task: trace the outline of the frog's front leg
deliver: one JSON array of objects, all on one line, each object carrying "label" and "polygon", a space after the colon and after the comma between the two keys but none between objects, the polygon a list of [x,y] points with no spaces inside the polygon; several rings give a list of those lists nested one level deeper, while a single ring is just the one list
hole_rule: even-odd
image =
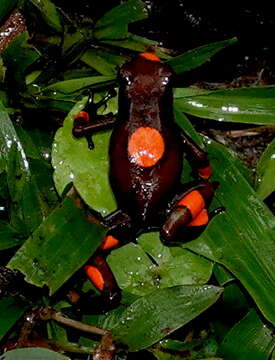
[{"label": "frog's front leg", "polygon": [[131,218],[119,209],[104,219],[104,223],[109,229],[108,233],[102,240],[101,245],[85,266],[85,272],[92,284],[101,292],[102,300],[102,304],[104,304],[106,310],[114,307],[119,304],[121,296],[121,292],[111,271],[107,263],[106,258],[110,251],[111,250],[133,240],[134,230],[132,226]]},{"label": "frog's front leg", "polygon": [[72,132],[73,136],[77,138],[86,137],[88,143],[88,147],[93,150],[94,144],[92,140],[92,135],[98,131],[107,129],[113,126],[116,120],[116,116],[111,113],[104,115],[97,115],[98,109],[104,105],[111,97],[115,96],[115,92],[111,91],[98,103],[94,103],[92,95],[90,94],[86,105],[82,111],[75,115],[74,124]]},{"label": "frog's front leg", "polygon": [[188,240],[192,240],[192,233],[199,235],[199,233],[203,231],[213,216],[223,211],[223,208],[218,208],[209,214],[207,209],[214,195],[215,189],[219,184],[216,182],[201,181],[195,185],[193,184],[185,191],[176,195],[172,201],[165,221],[161,229],[160,235],[163,240],[166,241],[180,240],[179,236],[185,235],[184,237]]}]

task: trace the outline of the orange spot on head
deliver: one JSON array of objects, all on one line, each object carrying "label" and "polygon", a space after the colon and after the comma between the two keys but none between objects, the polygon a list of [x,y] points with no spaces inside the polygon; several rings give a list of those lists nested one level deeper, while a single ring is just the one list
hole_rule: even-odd
[{"label": "orange spot on head", "polygon": [[205,179],[209,179],[212,175],[212,170],[211,166],[206,166],[208,167],[198,169],[198,173],[201,178]]},{"label": "orange spot on head", "polygon": [[141,53],[138,55],[144,58],[147,60],[160,62],[161,61],[159,57],[155,54],[150,52],[143,52],[145,53]]},{"label": "orange spot on head", "polygon": [[85,266],[85,271],[87,276],[94,286],[101,291],[105,290],[104,289],[105,282],[101,272],[95,267],[90,265],[86,265],[88,266]]},{"label": "orange spot on head", "polygon": [[101,244],[100,249],[104,250],[111,249],[119,245],[119,240],[112,236],[113,235],[109,235],[105,237],[104,237]]},{"label": "orange spot on head", "polygon": [[193,190],[181,199],[178,204],[180,206],[185,206],[188,208],[192,215],[192,218],[195,219],[204,208],[205,207],[205,203],[204,199],[198,190]]},{"label": "orange spot on head", "polygon": [[150,167],[156,164],[162,157],[164,152],[165,146],[163,137],[157,129],[149,127],[139,127],[131,136],[128,145],[128,152],[130,156],[132,162],[142,167]]},{"label": "orange spot on head", "polygon": [[195,226],[200,226],[207,225],[209,221],[208,211],[205,209],[203,209],[197,216],[197,217],[193,219],[190,223],[189,223],[186,225],[190,227]]}]

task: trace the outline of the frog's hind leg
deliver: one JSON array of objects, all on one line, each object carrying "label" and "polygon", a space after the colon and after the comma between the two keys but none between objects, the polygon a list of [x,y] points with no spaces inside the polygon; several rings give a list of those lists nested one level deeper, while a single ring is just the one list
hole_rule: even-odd
[{"label": "frog's hind leg", "polygon": [[193,184],[185,191],[176,195],[172,201],[166,218],[160,232],[161,238],[165,241],[182,240],[182,236],[186,240],[190,240],[200,234],[205,228],[213,216],[224,210],[223,208],[216,209],[216,211],[209,213],[207,209],[213,197],[215,190],[218,185],[216,182],[202,181],[195,185]]},{"label": "frog's hind leg", "polygon": [[105,218],[104,221],[105,225],[109,228],[107,235],[103,238],[100,246],[94,255],[89,260],[85,267],[85,271],[87,276],[93,285],[101,292],[102,298],[102,303],[106,310],[115,307],[119,304],[121,296],[119,288],[106,260],[106,257],[113,248],[118,247],[127,242],[131,241],[133,232],[130,217],[119,209]]}]

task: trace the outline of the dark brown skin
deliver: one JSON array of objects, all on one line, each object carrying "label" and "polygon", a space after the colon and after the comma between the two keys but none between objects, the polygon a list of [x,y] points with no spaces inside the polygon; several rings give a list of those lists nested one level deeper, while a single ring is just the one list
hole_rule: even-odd
[{"label": "dark brown skin", "polygon": [[[174,122],[172,85],[173,73],[169,66],[160,62],[154,54],[145,53],[138,56],[121,67],[118,77],[119,85],[119,108],[116,120],[111,114],[90,122],[87,114],[92,112],[96,113],[97,104],[88,104],[85,110],[76,117],[73,133],[76,137],[86,136],[90,148],[94,148],[90,137],[94,132],[112,126],[114,127],[111,137],[109,150],[110,166],[109,174],[111,186],[117,202],[118,210],[106,217],[103,222],[110,229],[108,234],[119,240],[120,244],[133,240],[139,233],[153,229],[159,229],[161,237],[164,241],[178,240],[189,241],[191,235],[202,231],[212,216],[218,212],[208,215],[207,208],[213,196],[217,184],[208,181],[211,171],[206,153],[197,146]],[[118,292],[115,282],[100,259],[106,258],[106,250],[102,248],[91,259],[90,264],[101,272],[103,278],[101,286],[104,296],[112,300]],[[196,172],[197,181],[188,184],[182,185],[180,181],[184,153]],[[91,281],[99,288],[95,280]],[[201,219],[202,213],[206,218]],[[194,227],[192,221],[197,222]]]},{"label": "dark brown skin", "polygon": [[[119,94],[119,104],[118,119],[111,137],[109,154],[110,158],[110,182],[119,208],[130,216],[138,228],[145,228],[156,222],[157,215],[156,210],[165,208],[175,189],[179,185],[182,166],[183,149],[178,129],[173,121],[172,94],[171,79],[172,73],[169,67],[159,62],[137,58],[130,63],[124,65],[121,69],[119,76],[120,89]],[[149,127],[157,129],[164,139],[165,149],[162,157],[154,166],[142,167],[132,162],[128,153],[128,138],[140,127]]]}]

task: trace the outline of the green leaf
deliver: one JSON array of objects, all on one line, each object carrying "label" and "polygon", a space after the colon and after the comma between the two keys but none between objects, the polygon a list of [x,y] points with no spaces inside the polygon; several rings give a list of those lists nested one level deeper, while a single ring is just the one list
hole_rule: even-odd
[{"label": "green leaf", "polygon": [[275,95],[275,86],[264,86],[262,87],[239,88],[213,91],[204,90],[199,90],[199,93],[194,95],[194,89],[190,89],[189,95],[187,90],[184,95],[181,91],[175,94],[175,103],[181,111],[196,116],[221,121],[238,122],[242,123],[261,124],[274,124],[275,109],[275,105],[273,100]]},{"label": "green leaf", "polygon": [[32,174],[31,168],[22,144],[6,112],[0,111],[0,145],[2,150],[0,154],[0,172],[3,171],[7,173],[7,181],[9,193],[11,200],[10,207],[11,225],[18,230],[21,229],[22,233],[27,233],[35,229],[41,222],[44,216],[48,214],[49,208],[41,195],[39,187]]},{"label": "green leaf", "polygon": [[79,200],[76,195],[70,195],[66,197],[61,206],[57,207],[24,244],[12,258],[8,264],[8,267],[20,270],[26,277],[26,281],[40,287],[47,285],[50,290],[50,294],[54,294],[66,280],[85,263],[97,248],[105,231],[102,227],[87,220],[83,209],[80,208],[76,205]]},{"label": "green leaf", "polygon": [[55,5],[49,0],[29,0],[30,3],[38,10],[41,17],[46,24],[53,29],[58,32],[62,32],[63,30],[62,24],[60,18],[58,11]]},{"label": "green leaf", "polygon": [[0,3],[0,25],[4,18],[8,16],[8,15],[15,6],[17,4],[18,0],[1,0]]},{"label": "green leaf", "polygon": [[220,183],[215,195],[217,201],[213,202],[213,207],[224,206],[225,212],[214,218],[205,232],[197,239],[183,246],[223,265],[239,280],[252,297],[266,318],[271,322],[275,322],[275,308],[273,292],[275,284],[275,268],[274,218],[264,203],[259,200],[254,191],[243,176],[239,166],[235,166],[234,159],[228,150],[221,145],[210,143],[207,148],[214,171],[214,179]]},{"label": "green leaf", "polygon": [[7,222],[0,220],[0,250],[3,250],[11,248],[15,246],[21,245],[24,238]]},{"label": "green leaf", "polygon": [[275,191],[275,140],[275,139],[271,142],[263,153],[260,159],[257,167],[256,180],[256,191],[259,198],[263,200],[273,192]]},{"label": "green leaf", "polygon": [[147,11],[143,2],[139,0],[129,0],[114,8],[105,14],[96,24],[94,30],[94,36],[97,40],[112,39],[119,39],[127,37],[128,28],[128,24],[144,19],[148,17]]},{"label": "green leaf", "polygon": [[23,32],[23,33],[16,37],[16,39],[10,43],[8,47],[2,54],[5,66],[7,66],[8,72],[20,88],[25,88],[25,73],[29,66],[35,62],[40,56],[39,52],[35,48],[30,46],[28,43],[29,36],[27,32]]},{"label": "green leaf", "polygon": [[141,297],[128,307],[123,313],[119,321],[112,330],[114,337],[129,347],[129,351],[137,351],[145,348],[153,344],[188,322],[201,313],[215,302],[221,294],[222,289],[217,287],[205,285],[201,286],[195,286],[188,285],[184,286],[179,286],[156,290],[148,295]]},{"label": "green leaf", "polygon": [[24,301],[15,297],[5,297],[0,300],[0,311],[1,315],[0,330],[0,341],[7,333],[17,321],[24,313],[26,311],[27,305]]},{"label": "green leaf", "polygon": [[95,76],[91,77],[81,78],[67,80],[54,83],[44,88],[43,91],[45,93],[50,92],[54,92],[52,93],[58,92],[64,94],[69,94],[82,90],[86,88],[95,88],[99,86],[105,86],[110,84],[114,82],[115,79],[114,76]]},{"label": "green leaf", "polygon": [[[57,191],[61,194],[68,183],[73,182],[80,195],[88,205],[103,215],[107,215],[110,212],[115,210],[116,204],[109,184],[108,173],[108,148],[110,132],[104,132],[93,135],[93,140],[95,144],[95,149],[89,150],[86,139],[85,138],[79,139],[74,138],[72,134],[74,115],[78,113],[83,107],[87,100],[85,97],[81,102],[76,105],[69,114],[63,123],[63,127],[58,130],[55,137],[55,141],[53,145],[52,161],[55,169],[54,175],[54,179]],[[112,106],[112,101],[108,101],[108,106]],[[106,112],[111,111],[107,106]]]},{"label": "green leaf", "polygon": [[179,285],[202,284],[206,283],[210,278],[212,271],[212,263],[188,251],[184,251],[180,248],[170,248],[162,244],[157,233],[146,233],[141,236],[138,241],[138,245],[131,243],[113,251],[108,257],[108,262],[121,289],[129,293],[142,296],[151,292],[157,289]]},{"label": "green leaf", "polygon": [[194,49],[188,51],[180,55],[169,60],[168,64],[172,67],[176,74],[180,74],[200,66],[206,62],[214,55],[221,50],[237,42],[236,38],[226,40],[217,42],[201,46]]},{"label": "green leaf", "polygon": [[170,59],[170,56],[165,53],[162,48],[158,47],[158,43],[156,41],[150,40],[146,38],[132,34],[133,33],[127,33],[124,39],[108,39],[102,40],[103,43],[109,45],[117,47],[124,48],[140,52],[148,51],[148,48],[153,48],[156,54],[160,57],[164,59]]},{"label": "green leaf", "polygon": [[93,68],[101,74],[104,75],[116,75],[117,72],[119,67],[125,62],[126,58],[117,54],[97,49],[89,49],[82,55],[81,60],[85,63]]},{"label": "green leaf", "polygon": [[223,341],[220,348],[221,354],[225,360],[230,360],[234,359],[243,360],[267,360],[269,357],[275,345],[275,339],[272,328],[263,323],[257,314],[255,310],[251,310],[240,322],[236,324],[226,336]]},{"label": "green leaf", "polygon": [[0,360],[36,360],[40,359],[47,360],[70,360],[69,358],[65,356],[51,350],[44,348],[24,348],[20,349],[15,349],[7,352],[3,354],[0,358]]}]

